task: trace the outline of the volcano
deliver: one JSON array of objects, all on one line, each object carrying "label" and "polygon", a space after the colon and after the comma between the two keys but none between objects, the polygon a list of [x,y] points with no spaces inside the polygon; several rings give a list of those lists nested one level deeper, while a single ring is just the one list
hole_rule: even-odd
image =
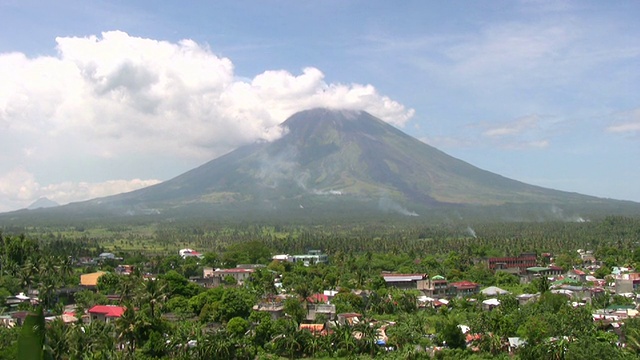
[{"label": "volcano", "polygon": [[37,211],[64,212],[82,216],[93,214],[116,216],[138,215],[176,217],[200,216],[216,218],[242,217],[248,219],[258,216],[285,217],[346,217],[365,214],[390,214],[427,217],[435,214],[450,213],[500,214],[519,221],[530,217],[577,217],[597,213],[640,213],[640,204],[600,198],[534,186],[486,171],[453,157],[408,135],[364,111],[319,109],[298,112],[281,124],[286,134],[272,142],[258,142],[244,146],[163,183],[128,193]]}]

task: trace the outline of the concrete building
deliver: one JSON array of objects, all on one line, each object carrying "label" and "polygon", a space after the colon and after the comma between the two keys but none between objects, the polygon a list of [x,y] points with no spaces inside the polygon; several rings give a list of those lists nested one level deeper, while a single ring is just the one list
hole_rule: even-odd
[{"label": "concrete building", "polygon": [[525,274],[527,268],[531,267],[535,267],[537,264],[537,257],[536,253],[523,253],[516,257],[503,257],[489,258],[488,263],[489,269],[494,271],[503,270],[514,270],[514,272],[521,274]]},{"label": "concrete building", "polygon": [[105,322],[109,323],[122,316],[126,310],[124,307],[112,305],[97,305],[88,310],[90,317],[90,322],[97,321]]},{"label": "concrete building", "polygon": [[470,281],[466,281],[455,282],[449,284],[449,291],[451,296],[462,296],[462,297],[471,295],[479,293],[480,289],[480,285],[476,283]]},{"label": "concrete building", "polygon": [[316,321],[317,315],[322,314],[326,315],[327,320],[334,320],[336,316],[336,309],[335,305],[331,304],[317,304],[307,303],[307,310],[306,321]]},{"label": "concrete building", "polygon": [[428,276],[427,274],[405,274],[383,273],[382,275],[388,287],[392,287],[400,289],[413,289],[422,290],[426,289]]},{"label": "concrete building", "polygon": [[203,268],[203,279],[214,278],[219,278],[219,284],[224,284],[224,280],[227,276],[231,276],[239,284],[243,284],[255,271],[255,269],[234,268],[230,269],[223,269]]}]

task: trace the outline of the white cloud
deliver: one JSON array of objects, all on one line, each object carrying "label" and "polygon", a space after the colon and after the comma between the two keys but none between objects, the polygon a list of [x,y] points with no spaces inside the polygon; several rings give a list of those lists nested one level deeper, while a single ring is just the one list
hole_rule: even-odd
[{"label": "white cloud", "polygon": [[635,133],[640,132],[640,108],[637,108],[630,111],[620,113],[615,115],[616,120],[616,124],[608,126],[606,129],[608,132],[617,133]]},{"label": "white cloud", "polygon": [[26,207],[39,198],[46,197],[60,204],[66,204],[70,202],[86,200],[94,198],[107,196],[131,191],[156,184],[161,181],[153,179],[147,180],[136,179],[128,180],[111,180],[103,182],[94,183],[86,182],[65,182],[43,186],[37,182],[34,175],[22,168],[17,168],[0,177],[0,212],[8,211]]},{"label": "white cloud", "polygon": [[[31,201],[41,194],[28,191],[48,189],[52,192],[73,187],[82,187],[80,179],[73,179],[68,185],[36,185],[48,181],[29,175],[46,160],[49,165],[64,169],[65,164],[108,159],[116,161],[135,154],[137,158],[162,157],[201,162],[213,158],[241,145],[260,139],[272,140],[282,135],[277,125],[295,112],[314,107],[327,107],[365,110],[392,124],[401,126],[413,116],[413,111],[381,94],[371,85],[327,83],[321,70],[311,67],[304,69],[299,76],[283,70],[265,71],[251,79],[236,75],[231,59],[218,56],[209,48],[190,40],[183,40],[177,43],[134,37],[119,31],[110,31],[98,37],[56,37],[58,55],[29,58],[20,52],[0,54],[0,143],[11,144],[0,157],[0,167],[7,169],[22,168],[24,172],[16,171],[4,177],[5,186],[0,193],[0,204]],[[15,187],[21,182],[9,176],[22,176],[23,186]],[[59,195],[67,201],[73,201],[72,195]]]},{"label": "white cloud", "polygon": [[555,117],[543,116],[535,114],[520,117],[510,121],[498,122],[491,122],[487,121],[468,124],[459,132],[454,137],[446,136],[430,136],[421,140],[437,148],[463,148],[488,147],[511,150],[542,149],[549,147],[551,143],[549,137],[553,136],[558,121]]},{"label": "white cloud", "polygon": [[500,124],[492,124],[488,129],[483,132],[483,135],[489,137],[500,137],[517,135],[529,130],[537,128],[539,121],[539,117],[536,115],[532,115],[528,116],[522,117],[511,122]]},{"label": "white cloud", "polygon": [[49,198],[61,204],[65,204],[71,202],[85,200],[117,194],[131,191],[156,184],[161,181],[153,179],[147,180],[133,179],[131,180],[113,180],[97,183],[81,182],[77,183],[71,182],[65,182],[57,184],[51,184],[39,189],[39,192]]}]

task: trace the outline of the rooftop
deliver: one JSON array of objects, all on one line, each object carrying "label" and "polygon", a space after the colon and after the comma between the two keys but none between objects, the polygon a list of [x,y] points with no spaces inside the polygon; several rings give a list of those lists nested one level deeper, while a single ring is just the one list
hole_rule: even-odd
[{"label": "rooftop", "polygon": [[124,307],[112,305],[97,305],[93,307],[87,311],[92,314],[102,314],[106,316],[104,317],[121,317],[126,309]]}]

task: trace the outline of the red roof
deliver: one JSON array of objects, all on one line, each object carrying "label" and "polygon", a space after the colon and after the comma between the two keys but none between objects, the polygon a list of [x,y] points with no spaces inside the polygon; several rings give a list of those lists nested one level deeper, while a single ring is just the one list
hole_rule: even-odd
[{"label": "red roof", "polygon": [[479,284],[465,280],[465,281],[450,283],[450,285],[455,287],[458,289],[470,289],[475,288],[479,286]]},{"label": "red roof", "polygon": [[123,307],[111,305],[97,305],[93,307],[88,311],[88,312],[92,314],[102,314],[106,317],[121,317],[126,309]]},{"label": "red roof", "polygon": [[329,299],[327,295],[317,293],[310,296],[306,299],[308,302],[317,303],[327,303]]}]

